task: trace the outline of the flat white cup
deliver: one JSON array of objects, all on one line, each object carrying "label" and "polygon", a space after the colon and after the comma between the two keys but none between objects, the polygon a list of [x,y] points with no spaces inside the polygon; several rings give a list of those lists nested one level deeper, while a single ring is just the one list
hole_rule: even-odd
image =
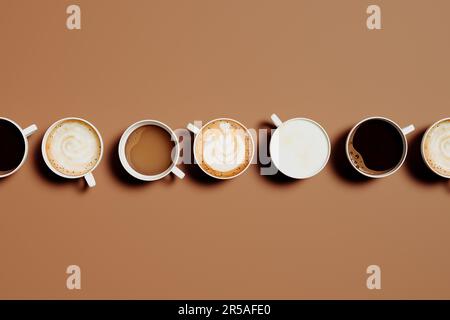
[{"label": "flat white cup", "polygon": [[436,174],[444,178],[450,179],[450,176],[443,175],[443,174],[437,171],[429,165],[429,164],[425,157],[424,148],[424,143],[427,136],[432,128],[438,124],[442,122],[449,121],[450,119],[450,118],[445,118],[436,122],[429,127],[424,134],[422,139],[421,146],[421,153],[423,161],[424,161],[428,168]]},{"label": "flat white cup", "polygon": [[[384,117],[378,116],[370,117],[364,119],[359,122],[352,128],[347,137],[346,142],[346,152],[347,158],[351,164],[353,168],[363,175],[370,178],[383,178],[391,175],[395,173],[403,164],[406,158],[408,149],[408,144],[406,136],[407,135],[415,130],[414,125],[409,125],[403,128],[398,125],[397,123],[390,119]],[[369,120],[373,120],[374,119],[382,120],[389,123],[398,130],[401,135],[403,143],[403,153],[401,159],[395,168],[388,172],[381,174],[371,174],[364,172],[355,166],[350,155],[348,146],[351,138],[356,129],[363,123]]]},{"label": "flat white cup", "polygon": [[[69,179],[73,179],[84,178],[86,182],[89,187],[95,187],[96,183],[95,179],[92,173],[99,164],[102,158],[103,154],[104,147],[102,138],[97,128],[91,123],[86,120],[80,118],[74,117],[69,117],[67,118],[61,119],[52,124],[47,130],[43,138],[41,146],[41,150],[43,158],[46,164],[51,171],[57,175],[61,177]],[[100,143],[100,155],[98,160],[94,167],[86,173],[82,175],[72,176],[66,175],[56,170],[51,164],[47,156],[46,145],[49,135],[52,131],[54,127],[61,123],[67,121],[71,121],[69,120],[74,120],[86,123],[88,125],[94,129],[99,139]]]},{"label": "flat white cup", "polygon": [[237,121],[233,119],[229,118],[219,118],[212,120],[207,123],[200,128],[191,123],[188,123],[187,128],[190,131],[195,135],[193,147],[194,158],[196,163],[199,164],[199,159],[198,159],[195,151],[196,149],[196,144],[198,140],[199,133],[206,127],[211,123],[217,121],[227,121],[234,122],[240,125],[246,132],[250,138],[252,145],[252,149],[250,152],[250,158],[248,163],[246,167],[242,171],[237,174],[233,176],[227,177],[221,177],[215,176],[211,174],[205,170],[199,165],[200,169],[205,173],[211,177],[221,180],[226,180],[231,179],[237,177],[246,171],[252,162],[254,155],[255,145],[253,137],[249,131],[244,125]]},{"label": "flat white cup", "polygon": [[[159,121],[155,120],[142,120],[133,124],[126,129],[122,135],[119,143],[118,150],[119,158],[121,163],[124,168],[129,174],[137,179],[144,181],[153,181],[161,179],[171,173],[175,174],[178,178],[183,179],[185,175],[183,171],[182,171],[176,166],[179,160],[180,148],[178,138],[175,133],[170,127],[163,123]],[[138,172],[131,167],[126,158],[125,149],[126,143],[128,139],[132,132],[133,132],[140,127],[148,125],[159,126],[168,132],[171,136],[172,140],[175,145],[174,149],[172,153],[172,163],[170,167],[163,172],[159,174],[155,175],[145,175]]]},{"label": "flat white cup", "polygon": [[311,174],[303,176],[296,176],[292,173],[282,169],[280,164],[281,160],[276,157],[271,157],[274,164],[277,168],[279,170],[285,175],[291,178],[296,179],[306,179],[314,176],[318,174],[325,167],[328,162],[330,156],[331,150],[331,145],[329,137],[325,129],[318,123],[310,119],[306,118],[296,118],[290,119],[284,122],[275,114],[271,114],[271,119],[273,123],[277,128],[273,134],[272,133],[272,138],[269,147],[271,155],[279,144],[279,139],[273,139],[273,137],[277,135],[277,133],[282,126],[292,121],[296,121],[300,120],[309,122],[313,124],[323,132],[326,138],[328,145],[328,149],[326,159],[322,164],[320,168]]},{"label": "flat white cup", "polygon": [[19,165],[13,170],[5,174],[1,175],[0,174],[0,178],[4,178],[9,176],[13,174],[19,170],[26,160],[28,153],[29,148],[28,145],[28,137],[37,131],[38,127],[34,124],[33,124],[29,126],[24,129],[21,128],[17,123],[10,119],[2,117],[0,117],[0,119],[4,120],[9,122],[18,128],[18,129],[22,134],[23,139],[24,143],[24,151],[22,159]]}]

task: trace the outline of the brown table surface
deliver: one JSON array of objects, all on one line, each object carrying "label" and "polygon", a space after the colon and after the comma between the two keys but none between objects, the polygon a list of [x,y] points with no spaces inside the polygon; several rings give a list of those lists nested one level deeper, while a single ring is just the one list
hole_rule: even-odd
[{"label": "brown table surface", "polygon": [[[73,2],[52,0],[32,1],[17,0],[0,3],[0,115],[12,118],[24,127],[35,122],[41,130],[31,138],[29,159],[18,173],[0,181],[0,298],[352,298],[450,298],[450,184],[431,175],[421,162],[419,147],[422,132],[435,121],[449,116],[450,1],[376,1],[382,8],[382,31],[366,30],[366,7],[374,1],[203,0],[177,1],[77,0],[82,10],[82,31],[67,31],[65,8]],[[175,129],[184,127],[189,121],[231,116],[251,128],[267,128],[273,111],[284,119],[305,115],[324,125],[332,140],[332,156],[328,165],[318,176],[301,182],[261,176],[255,164],[241,177],[221,183],[204,179],[193,166],[184,166],[185,180],[170,179],[148,184],[135,184],[126,179],[117,161],[116,150],[120,135],[129,124],[145,118],[159,119]],[[343,139],[352,125],[369,115],[388,116],[402,125],[415,124],[417,129],[409,138],[410,151],[405,165],[392,177],[375,181],[355,179],[343,155]],[[40,155],[40,142],[49,124],[66,116],[80,116],[93,122],[102,133],[105,144],[104,159],[95,171],[97,187],[88,191],[81,181],[61,181],[47,171]],[[382,266],[382,290],[366,289],[366,268],[373,263]],[[66,290],[66,269],[72,263],[82,268],[82,290]]]}]

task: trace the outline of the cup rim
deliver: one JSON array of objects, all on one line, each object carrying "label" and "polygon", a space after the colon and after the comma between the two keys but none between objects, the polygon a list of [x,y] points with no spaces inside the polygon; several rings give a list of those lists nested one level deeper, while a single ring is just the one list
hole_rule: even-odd
[{"label": "cup rim", "polygon": [[293,179],[298,179],[298,180],[310,178],[318,174],[325,168],[328,163],[329,159],[331,155],[331,142],[328,134],[323,126],[316,121],[309,118],[303,117],[295,117],[297,118],[292,118],[282,122],[282,124],[276,128],[274,132],[271,137],[269,149],[272,154],[273,136],[281,127],[290,122],[296,121],[300,120],[309,122],[315,125],[324,133],[327,140],[328,150],[326,159],[322,165],[318,170],[311,174],[303,177],[296,177],[280,169],[278,164],[276,164],[271,155],[271,159],[274,163],[278,170],[287,176]]},{"label": "cup rim", "polygon": [[9,122],[15,126],[17,127],[21,134],[24,141],[24,145],[25,145],[24,151],[21,162],[19,164],[15,169],[5,174],[0,175],[0,178],[5,178],[17,172],[24,164],[27,158],[28,154],[29,147],[28,144],[28,138],[24,135],[23,130],[24,130],[18,123],[11,119],[4,117],[0,117],[1,120],[4,120]]},{"label": "cup rim", "polygon": [[[222,117],[220,118],[216,118],[209,121],[200,128],[197,134],[195,134],[193,146],[193,152],[195,161],[197,166],[205,173],[211,177],[221,180],[227,180],[235,178],[239,176],[245,172],[249,168],[252,163],[254,157],[255,149],[255,143],[252,135],[247,127],[240,122],[236,120],[231,118]],[[196,153],[196,149],[197,139],[199,135],[204,129],[207,126],[211,123],[216,121],[230,121],[234,122],[238,124],[243,128],[244,128],[249,137],[252,144],[252,148],[250,157],[247,166],[237,174],[229,177],[219,177],[211,174],[204,169],[199,163]]]},{"label": "cup rim", "polygon": [[[149,119],[145,119],[136,122],[130,125],[123,133],[121,137],[119,142],[118,149],[119,158],[123,168],[132,176],[137,179],[144,181],[154,181],[159,180],[171,173],[173,169],[177,164],[180,156],[179,155],[180,148],[178,138],[173,130],[169,126],[162,122],[157,120]],[[170,135],[175,144],[175,156],[172,160],[172,164],[164,171],[159,174],[155,175],[145,175],[134,170],[129,163],[126,158],[125,151],[125,146],[128,139],[132,132],[145,125],[155,125],[160,127],[167,131]]]},{"label": "cup rim", "polygon": [[[394,121],[386,117],[380,116],[372,116],[363,119],[354,125],[347,136],[345,146],[346,152],[346,156],[353,168],[363,175],[370,178],[375,178],[375,179],[387,177],[395,173],[401,168],[405,161],[407,156],[408,150],[408,144],[406,136],[403,132],[401,127]],[[382,120],[387,122],[394,126],[398,130],[401,135],[403,143],[403,151],[402,158],[394,168],[388,172],[378,175],[366,173],[357,168],[351,160],[349,153],[348,145],[351,137],[355,130],[363,123],[370,120],[374,120],[375,119]]]},{"label": "cup rim", "polygon": [[427,128],[427,129],[423,135],[421,142],[421,155],[423,160],[429,169],[433,172],[439,176],[444,177],[442,178],[450,179],[450,175],[444,175],[433,168],[430,165],[426,159],[424,151],[424,148],[425,140],[427,136],[433,127],[434,127],[438,124],[445,121],[450,121],[450,117],[448,117],[439,120],[435,122]]},{"label": "cup rim", "polygon": [[[67,117],[58,120],[51,124],[46,131],[42,140],[41,146],[41,150],[44,161],[49,169],[54,173],[64,178],[71,179],[76,179],[81,178],[93,172],[97,167],[101,161],[103,156],[104,150],[104,145],[103,140],[100,133],[96,127],[90,122],[82,118],[76,117]],[[49,135],[55,126],[65,121],[69,121],[70,120],[74,120],[86,123],[93,128],[97,135],[99,139],[100,143],[100,155],[98,160],[96,164],[87,172],[81,175],[74,176],[70,176],[62,173],[56,170],[51,164],[48,159],[46,151],[46,143]]]}]

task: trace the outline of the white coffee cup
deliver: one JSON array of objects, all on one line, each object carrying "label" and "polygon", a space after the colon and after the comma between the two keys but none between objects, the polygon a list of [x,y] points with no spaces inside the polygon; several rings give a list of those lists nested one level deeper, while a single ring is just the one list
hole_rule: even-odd
[{"label": "white coffee cup", "polygon": [[[247,128],[243,124],[236,120],[229,118],[218,118],[212,120],[205,124],[200,128],[191,123],[188,123],[187,128],[190,131],[195,135],[193,146],[193,150],[194,156],[195,161],[202,171],[211,177],[221,180],[226,180],[234,178],[239,176],[247,170],[252,162],[254,156],[255,150],[255,145],[253,137]],[[248,163],[245,168],[244,168],[238,173],[232,176],[225,177],[221,177],[213,175],[208,172],[199,164],[200,159],[197,157],[196,150],[196,145],[198,141],[199,133],[201,133],[206,127],[212,123],[219,121],[228,121],[233,122],[239,125],[246,133],[250,139],[252,147],[248,161]]]},{"label": "white coffee cup", "polygon": [[[272,135],[269,147],[272,161],[276,168],[281,171],[285,175],[294,179],[304,179],[312,177],[320,172],[326,165],[329,159],[331,152],[331,145],[329,137],[325,129],[319,123],[307,118],[294,118],[283,122],[276,114],[272,114],[271,117],[272,121],[277,128]],[[292,150],[284,149],[285,152],[280,151],[281,143],[280,135],[282,130],[291,126],[296,122],[301,122],[310,125],[311,135],[314,130],[314,138],[320,139],[323,143],[322,150],[313,150],[309,151],[314,153],[315,158],[312,164],[315,168],[309,172],[299,172],[299,162],[292,163],[291,159],[282,158],[287,157],[290,153],[292,157],[296,150]],[[299,137],[291,137],[295,140]]]},{"label": "white coffee cup", "polygon": [[8,122],[14,125],[22,135],[24,144],[24,150],[21,162],[19,164],[16,168],[9,172],[5,174],[0,175],[0,178],[4,178],[13,174],[19,170],[26,160],[28,153],[28,137],[37,131],[38,127],[34,124],[33,124],[23,129],[14,121],[10,119],[2,117],[0,117],[0,119]]},{"label": "white coffee cup", "polygon": [[[348,135],[346,141],[346,152],[347,158],[351,164],[354,169],[363,175],[370,178],[383,178],[391,175],[395,173],[403,164],[406,158],[408,149],[408,144],[406,136],[407,135],[415,130],[414,125],[409,125],[405,127],[400,127],[397,123],[392,120],[385,117],[377,116],[366,118],[357,123],[351,130]],[[351,157],[349,153],[349,143],[351,138],[360,125],[365,122],[373,119],[385,121],[395,127],[401,135],[403,143],[403,151],[402,156],[398,164],[393,169],[388,172],[381,174],[371,174],[363,171],[356,167],[356,166],[353,162]]]},{"label": "white coffee cup", "polygon": [[[182,171],[176,166],[179,160],[180,146],[178,139],[175,133],[170,127],[163,123],[159,121],[155,120],[141,120],[129,126],[124,132],[121,137],[118,148],[118,152],[120,161],[125,170],[132,176],[137,179],[144,181],[153,181],[161,179],[171,173],[175,174],[178,178],[183,179],[185,175],[183,171]],[[125,151],[125,147],[128,139],[131,134],[137,129],[143,126],[148,126],[146,125],[158,126],[164,129],[170,134],[171,138],[174,143],[174,149],[172,153],[172,163],[170,167],[163,172],[159,174],[155,175],[145,175],[134,170],[128,162]]]},{"label": "white coffee cup", "polygon": [[434,127],[441,123],[450,121],[450,118],[445,118],[438,121],[437,121],[428,128],[424,134],[422,139],[421,146],[421,153],[423,160],[429,169],[435,173],[436,174],[444,178],[450,179],[450,176],[448,175],[443,174],[431,166],[427,160],[425,154],[425,145],[426,139],[429,134]]},{"label": "white coffee cup", "polygon": [[[74,117],[69,117],[67,118],[61,119],[52,124],[47,130],[43,138],[41,148],[42,155],[45,162],[48,167],[52,172],[61,177],[69,179],[73,179],[84,178],[86,182],[89,187],[95,187],[96,183],[95,179],[92,173],[101,161],[103,154],[104,147],[102,138],[97,128],[91,123],[86,120],[80,118]],[[53,129],[59,124],[66,121],[71,121],[71,120],[83,122],[92,128],[95,132],[99,140],[100,144],[100,154],[97,162],[88,172],[81,175],[71,176],[73,175],[67,175],[60,172],[53,167],[48,158],[46,150],[46,146],[48,138]]]}]

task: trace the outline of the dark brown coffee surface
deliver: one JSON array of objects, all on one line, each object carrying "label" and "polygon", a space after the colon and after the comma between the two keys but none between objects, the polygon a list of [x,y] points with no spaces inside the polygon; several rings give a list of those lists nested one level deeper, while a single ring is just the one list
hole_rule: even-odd
[{"label": "dark brown coffee surface", "polygon": [[354,158],[354,162],[361,164],[359,168],[364,171],[371,171],[367,173],[380,172],[387,172],[393,169],[398,165],[402,158],[403,152],[403,140],[402,135],[396,127],[389,122],[379,119],[371,119],[363,123],[356,129],[350,142],[350,156]]},{"label": "dark brown coffee surface", "polygon": [[156,125],[145,125],[135,130],[128,138],[125,148],[125,152],[127,160],[131,167],[136,171],[144,175],[155,175],[165,172],[172,164],[171,154],[175,144],[172,140],[170,133],[163,128]]},{"label": "dark brown coffee surface", "polygon": [[[9,179],[0,179],[1,222],[0,239],[0,300],[23,299],[156,299],[299,299],[450,300],[450,218],[449,209],[450,185],[432,172],[421,159],[420,146],[423,131],[438,120],[450,116],[450,24],[448,0],[343,1],[321,0],[238,1],[220,0],[127,1],[123,0],[31,1],[1,1],[0,20],[0,116],[10,117],[25,127],[35,122],[41,129],[29,138],[29,157],[19,172]],[[187,173],[183,180],[167,179],[150,184],[130,183],[117,158],[117,140],[128,125],[148,117],[168,123],[173,128],[183,128],[190,122],[231,116],[249,128],[255,138],[255,162],[239,177],[226,181],[213,180],[194,163],[179,167]],[[358,120],[373,114],[384,115],[403,124],[413,123],[417,129],[406,137],[411,147],[407,162],[397,173],[382,181],[361,180],[345,156],[345,142],[350,129]],[[98,187],[85,190],[82,179],[60,180],[48,172],[40,154],[43,133],[54,121],[66,116],[81,116],[96,125],[105,141],[104,158],[93,173]],[[269,121],[274,111],[284,120],[305,116],[321,123],[331,138],[331,158],[322,172],[310,179],[297,181],[276,174],[268,152],[273,125]],[[73,3],[81,7],[81,30],[66,29],[66,8]],[[368,30],[366,26],[368,4],[380,5],[382,30]],[[67,290],[68,265],[80,266],[81,290]],[[367,288],[368,270],[369,265],[381,266],[381,290]],[[192,160],[192,136],[186,136],[186,160]]]},{"label": "dark brown coffee surface", "polygon": [[12,171],[19,166],[23,158],[25,150],[25,144],[22,133],[20,131],[15,125],[8,121],[0,119],[0,175],[6,174]]}]

